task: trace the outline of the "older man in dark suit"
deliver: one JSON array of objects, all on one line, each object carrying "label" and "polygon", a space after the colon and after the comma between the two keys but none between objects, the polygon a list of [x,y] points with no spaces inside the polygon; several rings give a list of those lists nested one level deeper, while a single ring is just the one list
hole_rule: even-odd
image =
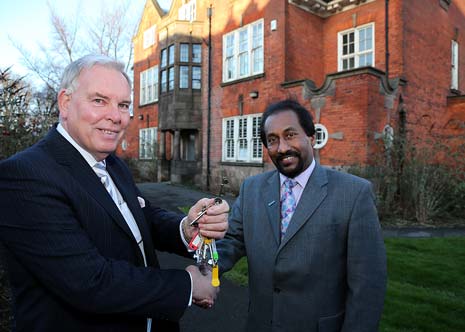
[{"label": "older man in dark suit", "polygon": [[188,225],[201,210],[214,200],[203,199],[193,206],[186,217],[151,206],[139,192],[126,165],[113,154],[130,121],[131,84],[121,64],[104,56],[87,56],[72,63],[66,68],[58,98],[61,122],[39,143],[0,164],[0,238],[6,249],[6,261],[11,281],[16,331],[151,331],[178,331],[177,321],[192,301],[211,304],[217,292],[210,284],[209,276],[203,276],[194,265],[185,270],[161,270],[154,249],[188,255],[186,243],[198,230],[206,237],[221,238],[227,229],[227,203],[214,206],[200,219],[198,229]]},{"label": "older man in dark suit", "polygon": [[308,111],[295,101],[285,100],[269,106],[262,116],[261,138],[277,170],[250,177],[243,184],[230,216],[230,226],[225,238],[217,243],[221,272],[229,270],[239,258],[246,255],[248,260],[250,302],[247,323],[247,331],[363,332],[376,332],[381,317],[386,287],[386,261],[385,250],[370,183],[358,177],[321,167],[313,158],[312,144],[315,132],[312,119]]}]

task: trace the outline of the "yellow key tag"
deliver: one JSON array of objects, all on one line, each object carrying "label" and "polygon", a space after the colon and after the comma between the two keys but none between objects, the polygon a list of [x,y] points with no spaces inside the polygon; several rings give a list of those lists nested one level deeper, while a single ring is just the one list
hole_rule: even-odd
[{"label": "yellow key tag", "polygon": [[218,265],[214,265],[212,269],[212,281],[211,283],[213,287],[218,287],[220,285],[219,276],[219,272]]}]

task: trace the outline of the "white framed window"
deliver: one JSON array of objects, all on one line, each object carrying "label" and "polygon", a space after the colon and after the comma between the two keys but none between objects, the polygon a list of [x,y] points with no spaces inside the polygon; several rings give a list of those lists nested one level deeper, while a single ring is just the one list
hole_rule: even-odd
[{"label": "white framed window", "polygon": [[263,152],[260,136],[261,114],[254,114],[252,115],[231,117],[223,119],[223,136],[222,159],[224,161],[241,162],[262,162]]},{"label": "white framed window", "polygon": [[179,8],[178,13],[178,19],[180,20],[191,21],[195,21],[196,19],[196,0],[192,0],[188,1],[185,0],[183,5]]},{"label": "white framed window", "polygon": [[328,140],[329,136],[327,128],[323,125],[319,123],[315,125],[315,140],[313,148],[315,149],[319,149],[323,148],[326,144]]},{"label": "white framed window", "polygon": [[456,41],[452,40],[451,47],[451,89],[455,89],[458,90],[458,73],[459,73],[458,69],[459,63],[458,61],[459,57],[459,53],[458,44]]},{"label": "white framed window", "polygon": [[338,69],[339,71],[368,66],[374,66],[375,62],[375,54],[374,49],[375,41],[374,24],[372,23],[358,27],[354,29],[346,30],[338,33]]},{"label": "white framed window", "polygon": [[155,44],[156,30],[156,26],[154,25],[144,31],[143,36],[143,49],[145,49]]},{"label": "white framed window", "polygon": [[139,104],[142,105],[158,101],[158,91],[159,87],[158,74],[158,66],[154,66],[140,73],[140,100]]},{"label": "white framed window", "polygon": [[152,127],[139,130],[139,159],[154,159],[156,156],[157,131],[157,127]]},{"label": "white framed window", "polygon": [[226,82],[258,74],[263,73],[264,69],[263,61],[264,57],[263,52],[263,41],[264,37],[263,30],[263,19],[259,20],[233,31],[223,36],[223,82]]}]

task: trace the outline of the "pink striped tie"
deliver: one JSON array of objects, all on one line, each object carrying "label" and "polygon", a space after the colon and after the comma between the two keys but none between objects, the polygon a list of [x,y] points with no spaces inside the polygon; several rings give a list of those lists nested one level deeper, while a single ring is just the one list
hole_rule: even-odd
[{"label": "pink striped tie", "polygon": [[281,196],[281,238],[283,238],[286,232],[293,214],[296,208],[296,200],[294,195],[292,189],[297,183],[296,181],[288,178],[284,182],[284,188],[283,192]]}]

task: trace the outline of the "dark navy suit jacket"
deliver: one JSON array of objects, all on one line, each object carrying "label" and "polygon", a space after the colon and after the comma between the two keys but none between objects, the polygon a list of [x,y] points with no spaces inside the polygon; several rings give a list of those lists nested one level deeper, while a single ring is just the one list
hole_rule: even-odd
[{"label": "dark navy suit jacket", "polygon": [[111,154],[107,159],[107,168],[138,224],[144,243],[148,267],[144,267],[143,259],[138,246],[127,224],[96,174],[76,149],[53,128],[44,139],[30,148],[0,163],[0,240],[6,248],[5,259],[10,276],[13,298],[14,330],[22,331],[146,331],[146,317],[154,317],[153,332],[178,330],[178,321],[188,304],[191,288],[189,274],[181,270],[159,270],[155,249],[188,255],[179,233],[179,222],[183,216],[151,206],[146,200],[146,207],[142,209],[137,197],[141,196],[126,165],[119,159]]}]

